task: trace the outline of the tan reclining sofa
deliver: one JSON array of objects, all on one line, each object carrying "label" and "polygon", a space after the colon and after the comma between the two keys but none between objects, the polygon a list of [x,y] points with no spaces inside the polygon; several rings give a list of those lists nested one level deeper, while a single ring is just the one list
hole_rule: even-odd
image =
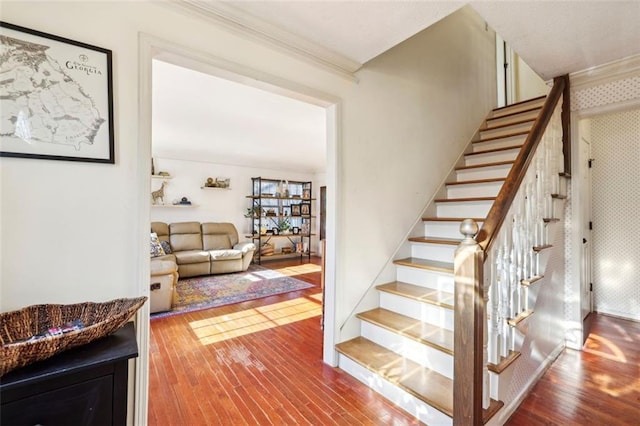
[{"label": "tan reclining sofa", "polygon": [[171,254],[152,258],[152,262],[172,260],[177,264],[178,273],[181,278],[203,275],[216,274],[246,271],[251,263],[256,246],[252,243],[240,243],[237,230],[233,224],[227,223],[180,222],[169,224],[162,222],[151,222],[151,230],[157,234],[160,241],[166,241],[170,244]]}]

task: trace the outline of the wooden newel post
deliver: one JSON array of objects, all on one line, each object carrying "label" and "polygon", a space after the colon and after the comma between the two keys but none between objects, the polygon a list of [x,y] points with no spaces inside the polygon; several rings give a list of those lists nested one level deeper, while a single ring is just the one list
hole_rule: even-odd
[{"label": "wooden newel post", "polygon": [[484,252],[474,238],[478,231],[478,224],[469,218],[461,223],[460,230],[465,237],[456,250],[454,264],[455,288],[454,337],[454,389],[453,422],[454,426],[467,425],[482,425],[483,385],[483,342],[486,319],[483,282],[483,272]]}]

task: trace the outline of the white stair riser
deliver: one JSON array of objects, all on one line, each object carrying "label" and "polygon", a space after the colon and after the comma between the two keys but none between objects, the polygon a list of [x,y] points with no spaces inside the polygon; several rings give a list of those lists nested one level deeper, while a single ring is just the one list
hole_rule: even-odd
[{"label": "white stair riser", "polygon": [[467,155],[465,157],[465,165],[468,166],[480,165],[489,163],[507,161],[514,161],[520,151],[520,148],[513,148],[515,149],[503,150],[505,151],[490,152],[481,154]]},{"label": "white stair riser", "polygon": [[513,164],[508,164],[506,165],[500,165],[467,169],[457,170],[456,173],[456,177],[457,181],[473,180],[482,179],[501,178],[505,178],[508,174]]},{"label": "white stair riser", "polygon": [[399,281],[427,288],[453,293],[454,291],[454,281],[453,274],[445,273],[441,273],[425,269],[398,265],[396,269],[396,279]]},{"label": "white stair riser", "polygon": [[389,293],[384,292],[380,292],[380,307],[430,324],[450,330],[453,330],[454,323],[453,310],[446,308]]},{"label": "white stair riser", "polygon": [[[454,239],[458,239],[462,238],[462,234],[460,232],[460,226],[461,222],[454,222],[432,221],[424,221],[424,235],[428,237],[432,237]],[[478,222],[478,224],[481,228],[483,222]]]},{"label": "white stair riser", "polygon": [[455,245],[444,244],[422,243],[411,242],[411,251],[412,257],[452,263],[454,259],[454,253],[457,246]]},{"label": "white stair riser", "polygon": [[504,182],[502,181],[498,181],[494,182],[487,182],[471,184],[467,184],[447,185],[447,197],[450,198],[483,197],[495,197],[499,192]]},{"label": "white stair riser", "polygon": [[362,321],[361,328],[361,336],[402,356],[422,366],[439,373],[453,380],[453,356],[439,350],[393,332],[372,323]]},{"label": "white stair riser", "polygon": [[521,135],[519,136],[515,136],[487,141],[481,142],[474,142],[472,145],[472,152],[486,151],[486,150],[503,148],[525,144],[524,143],[528,135]]},{"label": "white stair riser", "polygon": [[405,391],[397,386],[382,378],[344,355],[339,354],[339,367],[346,372],[361,382],[397,405],[411,415],[416,417],[421,421],[426,424],[447,426],[453,423],[451,418]]},{"label": "white stair riser", "polygon": [[526,123],[521,123],[493,129],[488,130],[484,130],[480,132],[480,139],[482,140],[495,137],[503,136],[511,134],[530,130],[533,122],[524,122]]},{"label": "white stair riser", "polygon": [[502,125],[520,121],[532,119],[536,118],[540,111],[538,110],[534,110],[532,111],[527,111],[516,114],[498,118],[487,119],[486,123],[488,127]]},{"label": "white stair riser", "polygon": [[468,218],[481,217],[486,217],[493,203],[493,200],[488,200],[484,201],[471,201],[449,202],[443,202],[437,203],[437,213],[438,217]]},{"label": "white stair riser", "polygon": [[518,112],[527,110],[532,108],[541,107],[544,103],[545,99],[543,98],[538,100],[522,103],[515,105],[510,106],[506,108],[503,108],[497,111],[495,111],[491,114],[491,118],[495,118],[500,117]]}]

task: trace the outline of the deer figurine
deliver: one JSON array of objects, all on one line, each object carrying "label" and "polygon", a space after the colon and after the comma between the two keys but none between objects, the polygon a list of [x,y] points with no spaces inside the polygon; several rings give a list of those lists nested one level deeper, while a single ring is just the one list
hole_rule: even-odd
[{"label": "deer figurine", "polygon": [[161,203],[164,204],[164,188],[167,183],[166,182],[162,182],[160,189],[156,190],[151,193],[153,204],[156,204],[156,200],[159,199],[163,202]]}]

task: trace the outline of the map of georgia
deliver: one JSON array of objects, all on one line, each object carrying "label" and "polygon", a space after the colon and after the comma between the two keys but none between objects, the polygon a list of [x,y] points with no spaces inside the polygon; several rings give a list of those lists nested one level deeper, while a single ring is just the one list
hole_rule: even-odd
[{"label": "map of georgia", "polygon": [[30,142],[34,141],[71,146],[79,151],[83,143],[92,145],[100,128],[105,123],[92,98],[84,91],[82,86],[67,74],[59,64],[46,53],[48,46],[27,42],[0,34],[0,136],[17,138]]}]

